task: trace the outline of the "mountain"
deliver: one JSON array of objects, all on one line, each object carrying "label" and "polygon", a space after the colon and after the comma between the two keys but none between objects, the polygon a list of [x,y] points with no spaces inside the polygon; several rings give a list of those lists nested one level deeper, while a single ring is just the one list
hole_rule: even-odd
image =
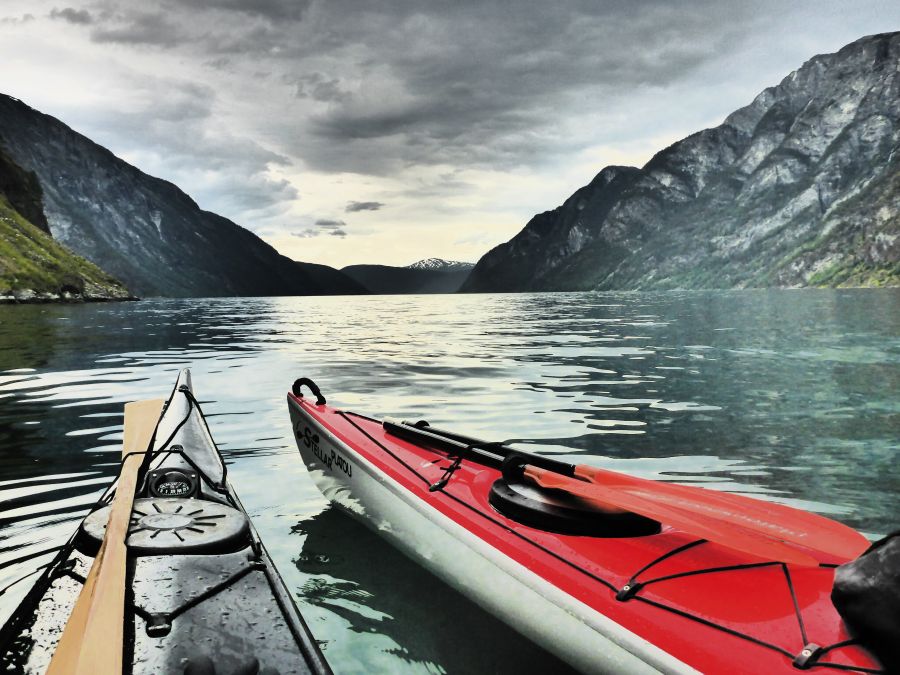
[{"label": "mountain", "polygon": [[312,295],[366,292],[359,284],[332,268],[296,262],[282,255],[255,235],[223,217],[200,209],[190,197],[171,183],[149,176],[54,118],[39,112],[16,99],[0,94],[0,142],[14,162],[28,172],[33,172],[43,189],[44,207],[50,231],[57,241],[123,281],[134,292],[143,296],[187,297],[192,296]]},{"label": "mountain", "polygon": [[49,233],[43,211],[41,190],[36,177],[22,169],[0,150],[0,302],[79,300],[122,300],[131,298],[129,291],[119,282],[89,262],[75,255],[53,240]]},{"label": "mountain", "polygon": [[473,263],[454,261],[449,261],[444,259],[432,257],[418,261],[406,267],[410,269],[422,269],[438,271],[470,271],[474,267]]},{"label": "mountain", "polygon": [[377,265],[355,265],[343,268],[342,272],[362,285],[372,293],[381,295],[390,294],[422,294],[453,293],[457,291],[466,279],[473,267],[472,263],[449,261],[437,258],[429,258],[404,267]]},{"label": "mountain", "polygon": [[608,166],[558,208],[535,216],[514,238],[483,255],[461,290],[494,291],[869,285],[900,285],[900,66],[900,32],[864,37],[833,54],[815,56],[776,86],[766,89],[749,105],[729,115],[721,126],[696,133],[659,152],[642,168]]}]

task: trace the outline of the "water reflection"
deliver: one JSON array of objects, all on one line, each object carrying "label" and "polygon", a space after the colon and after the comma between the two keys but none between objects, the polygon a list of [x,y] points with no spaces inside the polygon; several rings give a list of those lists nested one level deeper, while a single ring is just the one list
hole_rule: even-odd
[{"label": "water reflection", "polygon": [[[421,567],[391,547],[383,546],[379,537],[360,524],[334,509],[328,509],[298,524],[292,532],[306,537],[302,551],[295,561],[296,566],[308,578],[300,592],[307,602],[325,608],[342,621],[341,630],[378,638],[379,648],[360,653],[358,661],[345,663],[348,672],[397,672],[397,659],[403,663],[403,672],[446,672],[450,673],[511,672],[570,673],[572,669],[554,657],[523,640],[504,624],[471,603]],[[459,640],[480,643],[480,649],[460,648]],[[326,648],[326,655],[334,646],[329,644]]]},{"label": "water reflection", "polygon": [[[63,540],[117,469],[123,402],[167,393],[180,367],[191,366],[214,434],[227,457],[237,489],[301,602],[307,595],[321,633],[332,636],[328,654],[339,666],[392,657],[433,671],[457,669],[489,658],[470,644],[463,626],[443,625],[420,631],[394,605],[382,605],[383,590],[356,599],[358,614],[368,608],[395,618],[364,623],[322,599],[315,569],[293,565],[307,535],[317,551],[333,544],[315,544],[318,514],[326,505],[295,456],[283,395],[296,375],[316,378],[332,403],[378,415],[424,419],[477,437],[520,440],[534,450],[604,465],[649,477],[666,477],[751,493],[831,514],[871,534],[894,530],[900,506],[900,480],[894,470],[900,432],[900,291],[879,291],[805,291],[173,300],[109,305],[0,307],[0,587],[42,562],[41,556],[21,560]],[[403,585],[411,572],[377,538],[368,538],[372,555],[403,571],[375,579],[362,551],[344,557],[338,577],[350,585]],[[0,619],[15,602],[16,592],[0,593]],[[517,643],[511,633],[501,649]]]}]

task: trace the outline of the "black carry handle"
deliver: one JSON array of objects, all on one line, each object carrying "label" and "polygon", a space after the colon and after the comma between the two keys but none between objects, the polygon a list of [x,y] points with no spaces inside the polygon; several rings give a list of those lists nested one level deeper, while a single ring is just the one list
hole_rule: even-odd
[{"label": "black carry handle", "polygon": [[384,430],[394,436],[439,450],[469,458],[502,471],[505,479],[512,480],[521,478],[525,465],[535,466],[568,476],[574,476],[574,465],[547,458],[537,454],[520,451],[497,442],[487,442],[432,427],[426,422],[421,421],[414,424],[384,420],[383,425]]},{"label": "black carry handle", "polygon": [[292,393],[298,397],[303,398],[302,387],[307,386],[316,398],[316,405],[322,405],[326,404],[326,400],[318,386],[310,379],[305,377],[301,377],[294,381],[292,388]]}]

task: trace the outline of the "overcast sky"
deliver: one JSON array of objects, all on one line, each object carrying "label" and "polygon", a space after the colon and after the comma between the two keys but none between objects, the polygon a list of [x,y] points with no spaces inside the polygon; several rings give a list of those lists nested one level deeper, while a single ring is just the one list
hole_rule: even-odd
[{"label": "overcast sky", "polygon": [[203,206],[252,230],[292,258],[338,266],[366,262],[403,265],[430,256],[471,261],[517,232],[534,213],[552,209],[609,163],[642,165],[659,149],[690,133],[716,124],[816,53],[831,52],[864,35],[900,29],[900,1],[815,2],[730,0],[558,0],[413,2],[402,0],[165,0],[157,1],[1,0],[0,11],[0,90],[60,119],[148,173],[173,181]]}]

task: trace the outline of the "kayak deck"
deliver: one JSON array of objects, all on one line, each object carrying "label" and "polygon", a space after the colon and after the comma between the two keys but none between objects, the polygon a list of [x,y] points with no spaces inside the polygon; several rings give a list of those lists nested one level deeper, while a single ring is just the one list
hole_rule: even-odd
[{"label": "kayak deck", "polygon": [[[403,440],[385,432],[380,421],[288,395],[300,452],[329,495],[365,521],[378,516],[378,503],[354,503],[355,474],[368,473],[402,488],[405,497],[420,503],[423,512],[439,512],[450,530],[458,526],[494,548],[512,574],[524,567],[573,599],[586,622],[600,616],[673,656],[687,667],[704,672],[793,672],[797,667],[823,671],[880,672],[877,660],[853,642],[830,599],[835,566],[846,561],[809,552],[819,560],[820,567],[802,567],[758,559],[706,541],[665,525],[658,534],[616,538],[568,535],[536,529],[505,517],[489,504],[490,487],[501,477],[498,470]],[[478,602],[501,602],[487,597],[493,591],[468,580],[457,586]],[[310,452],[308,424],[334,447]],[[367,522],[382,533],[389,533],[395,522]],[[439,573],[446,560],[419,560]],[[559,646],[558,655],[566,659],[565,646]]]},{"label": "kayak deck", "polygon": [[[327,664],[227,479],[227,472],[192,393],[189,371],[182,371],[158,426],[152,457],[136,497],[128,533],[128,565],[123,654],[124,673],[219,672],[331,673]],[[0,662],[5,672],[44,673],[89,571],[104,531],[108,506],[100,506],[84,520],[78,532],[45,571],[0,632]]]}]

